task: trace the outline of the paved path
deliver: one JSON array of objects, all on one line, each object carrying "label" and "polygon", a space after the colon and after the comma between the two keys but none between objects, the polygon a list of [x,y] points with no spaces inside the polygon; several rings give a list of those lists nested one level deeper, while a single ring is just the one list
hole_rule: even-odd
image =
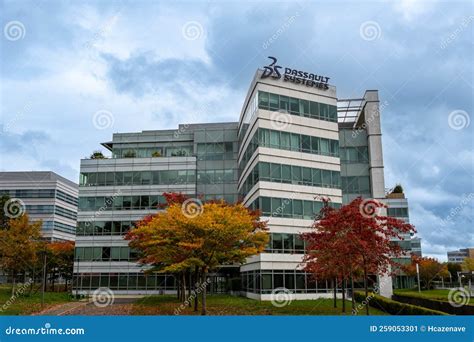
[{"label": "paved path", "polygon": [[112,304],[102,307],[96,305],[91,301],[84,301],[65,303],[57,305],[37,313],[36,315],[50,315],[54,316],[73,315],[129,315],[131,311],[133,304],[137,299],[135,298],[116,298]]}]

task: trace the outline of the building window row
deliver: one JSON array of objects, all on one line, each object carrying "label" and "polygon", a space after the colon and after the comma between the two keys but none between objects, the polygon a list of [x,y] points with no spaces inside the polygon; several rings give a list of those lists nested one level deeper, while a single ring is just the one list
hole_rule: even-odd
[{"label": "building window row", "polygon": [[160,170],[156,171],[141,171],[109,172],[96,172],[80,173],[80,186],[114,186],[137,185],[170,185],[194,183],[195,181],[195,170]]},{"label": "building window row", "polygon": [[405,208],[394,208],[388,207],[387,210],[387,215],[391,217],[408,217],[408,208],[404,207]]},{"label": "building window row", "polygon": [[345,177],[341,176],[342,193],[347,194],[370,194],[371,190],[370,189],[370,176],[353,176]]},{"label": "building window row", "polygon": [[66,193],[60,190],[50,189],[14,189],[12,190],[0,190],[0,196],[7,195],[11,198],[29,199],[36,198],[56,198],[65,202],[73,205],[77,205],[77,198]]},{"label": "building window row", "polygon": [[99,211],[122,210],[144,210],[157,209],[160,204],[167,203],[162,195],[137,195],[135,196],[118,196],[106,197],[102,196],[96,197],[79,197],[79,211]]},{"label": "building window row", "polygon": [[76,227],[59,222],[55,221],[43,221],[42,229],[46,231],[52,230],[59,231],[67,233],[75,234],[76,232]]},{"label": "building window row", "polygon": [[73,280],[73,284],[74,290],[94,290],[100,287],[106,287],[115,290],[139,290],[143,289],[150,290],[176,290],[176,284],[178,283],[174,275],[162,274],[125,273],[78,273]]},{"label": "building window row", "polygon": [[339,141],[337,140],[323,138],[275,130],[259,128],[253,136],[242,157],[240,168],[242,170],[258,147],[267,147],[286,150],[315,154],[338,157],[339,155]]},{"label": "building window row", "polygon": [[[286,198],[264,197],[260,197],[253,201],[249,207],[254,210],[260,210],[263,216],[293,218],[310,220],[315,218],[315,216],[319,213],[323,206],[323,202],[317,201],[300,200],[296,199]],[[340,204],[330,202],[330,205],[335,208],[339,208]]]},{"label": "building window row", "polygon": [[76,234],[79,236],[100,236],[104,235],[108,236],[113,235],[123,235],[127,233],[131,228],[135,222],[129,221],[81,221],[77,223],[77,230]]},{"label": "building window row", "polygon": [[56,215],[75,220],[77,219],[77,213],[71,210],[55,205],[26,205],[26,212],[29,214],[42,214],[51,215],[56,214]]},{"label": "building window row", "polygon": [[227,183],[232,183],[236,181],[237,170],[231,169],[222,170],[216,169],[217,170],[209,169],[211,170],[198,171],[197,176],[197,182],[200,184],[206,184]]},{"label": "building window row", "polygon": [[197,156],[198,160],[225,160],[234,159],[233,152],[233,142],[218,142],[214,143],[197,143]]},{"label": "building window row", "polygon": [[305,241],[302,239],[300,234],[278,233],[270,233],[270,239],[267,247],[265,250],[266,253],[274,253],[297,254],[305,254]]},{"label": "building window row", "polygon": [[113,148],[113,158],[140,158],[163,157],[174,157],[193,156],[193,146],[191,145],[189,146],[172,146],[168,147],[162,146],[155,147],[117,148]]},{"label": "building window row", "polygon": [[315,280],[311,274],[302,271],[290,270],[257,270],[241,273],[242,286],[242,290],[248,292],[266,294],[272,293],[273,289],[280,288],[285,288],[294,293],[327,293],[333,290],[330,286],[329,282],[325,280]]},{"label": "building window row", "polygon": [[295,184],[331,188],[341,188],[339,171],[324,170],[320,169],[281,164],[263,162],[259,162],[252,170],[249,174],[242,186],[241,191],[242,194],[247,194],[258,181],[267,181],[271,182]]},{"label": "building window row", "polygon": [[134,261],[138,260],[138,253],[132,249],[126,246],[122,247],[75,247],[75,260],[82,261]]},{"label": "building window row", "polygon": [[301,116],[333,122],[337,122],[337,106],[291,97],[260,91],[258,93],[258,108],[274,111],[281,111],[289,113],[293,115]]},{"label": "building window row", "polygon": [[369,163],[368,148],[367,146],[362,146],[360,147],[340,147],[340,151],[339,151],[341,162],[342,163]]}]

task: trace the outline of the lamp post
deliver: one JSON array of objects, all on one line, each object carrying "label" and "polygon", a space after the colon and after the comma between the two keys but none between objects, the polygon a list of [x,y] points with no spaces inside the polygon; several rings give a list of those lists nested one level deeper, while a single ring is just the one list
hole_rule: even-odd
[{"label": "lamp post", "polygon": [[419,266],[418,262],[417,264],[416,262],[416,268],[417,278],[418,288],[418,292],[421,292],[420,281]]}]

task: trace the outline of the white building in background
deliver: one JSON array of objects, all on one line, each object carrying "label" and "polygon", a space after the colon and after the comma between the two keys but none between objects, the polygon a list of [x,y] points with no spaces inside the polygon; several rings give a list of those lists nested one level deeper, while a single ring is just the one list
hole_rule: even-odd
[{"label": "white building in background", "polygon": [[4,195],[8,195],[12,201],[9,208],[2,208],[9,216],[16,216],[18,212],[26,211],[31,221],[43,220],[42,231],[42,235],[44,239],[53,241],[70,240],[75,240],[77,214],[78,194],[78,185],[71,181],[53,172],[47,171],[20,171],[16,172],[0,172],[0,196]]},{"label": "white building in background", "polygon": [[[276,65],[276,58],[272,64],[257,71],[251,83],[241,111],[239,122],[181,125],[177,130],[161,130],[114,134],[112,141],[102,144],[113,153],[111,159],[82,159],[79,189],[79,206],[74,289],[82,293],[89,293],[100,287],[108,287],[117,293],[134,293],[138,294],[172,292],[176,291],[176,281],[172,275],[142,273],[143,268],[136,263],[137,255],[122,238],[134,222],[157,210],[157,205],[163,202],[162,193],[166,191],[182,192],[192,197],[198,195],[206,199],[221,198],[231,203],[241,199],[247,206],[260,209],[264,219],[269,221],[270,242],[265,252],[248,259],[244,265],[224,267],[211,275],[210,292],[225,292],[232,278],[241,278],[243,292],[250,298],[269,299],[273,290],[284,286],[298,298],[314,298],[330,295],[330,284],[325,281],[315,281],[302,270],[301,262],[305,246],[298,234],[308,231],[315,213],[322,207],[321,197],[331,198],[331,205],[337,207],[359,196],[385,200],[385,191],[378,91],[368,90],[360,99],[338,99],[335,87],[329,84],[327,77]],[[391,278],[384,276],[383,281],[378,277],[382,295],[390,296],[392,291]]]}]

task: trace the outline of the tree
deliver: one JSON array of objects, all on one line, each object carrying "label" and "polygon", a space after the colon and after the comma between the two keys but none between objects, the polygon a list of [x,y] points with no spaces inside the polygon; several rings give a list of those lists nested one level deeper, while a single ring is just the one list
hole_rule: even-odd
[{"label": "tree", "polygon": [[[338,209],[330,207],[327,200],[312,226],[313,231],[302,235],[303,239],[307,241],[307,253],[304,259],[306,263],[305,269],[309,272],[313,273],[316,277],[320,274],[325,275],[336,273],[338,279],[342,280],[344,284],[347,279],[353,278],[358,271],[362,270],[366,297],[368,297],[368,274],[385,274],[390,272],[391,267],[397,265],[392,258],[402,255],[402,249],[397,245],[392,243],[393,238],[403,240],[402,234],[415,232],[414,226],[392,217],[378,215],[378,210],[386,206],[376,200],[364,200],[359,197]],[[369,314],[367,305],[365,313]]]},{"label": "tree", "polygon": [[30,223],[28,215],[26,213],[17,218],[10,219],[6,228],[0,230],[0,268],[8,273],[12,275],[12,294],[14,291],[16,278],[19,273],[25,272],[32,267],[37,260],[37,251],[39,247],[39,242],[42,223],[41,221]]},{"label": "tree", "polygon": [[47,250],[49,257],[48,256],[49,264],[48,262],[50,277],[52,281],[52,287],[54,292],[54,282],[56,278],[60,277],[64,279],[66,283],[66,292],[68,289],[68,281],[72,280],[73,273],[74,251],[74,242],[70,241],[54,241],[56,242],[51,242],[46,245]]},{"label": "tree", "polygon": [[179,194],[165,194],[165,198],[173,198],[175,202],[170,201],[170,205],[165,210],[145,219],[126,235],[126,239],[130,240],[129,246],[142,252],[140,262],[153,265],[161,273],[181,273],[197,270],[201,278],[202,294],[202,314],[206,315],[206,284],[208,272],[214,270],[221,265],[237,263],[243,263],[247,257],[257,254],[263,251],[269,239],[266,230],[266,222],[260,221],[258,212],[249,209],[240,204],[231,205],[224,202],[208,202],[204,203],[195,199],[187,199],[180,203],[185,197]]},{"label": "tree", "polygon": [[463,262],[461,266],[462,270],[465,271],[470,272],[474,271],[474,258],[466,257]]},{"label": "tree", "polygon": [[416,264],[418,264],[420,277],[420,280],[426,290],[432,288],[431,283],[438,277],[449,277],[448,268],[446,263],[440,263],[437,259],[429,257],[420,257],[412,254],[411,264],[405,266],[404,269],[407,275],[413,276],[417,276],[416,268]]},{"label": "tree", "polygon": [[9,218],[6,214],[7,210],[5,208],[10,199],[10,196],[6,194],[0,196],[0,229],[5,229],[7,226]]},{"label": "tree", "polygon": [[447,263],[447,268],[450,275],[451,275],[452,281],[457,281],[458,279],[458,272],[461,272],[462,270],[461,264],[457,263]]}]

